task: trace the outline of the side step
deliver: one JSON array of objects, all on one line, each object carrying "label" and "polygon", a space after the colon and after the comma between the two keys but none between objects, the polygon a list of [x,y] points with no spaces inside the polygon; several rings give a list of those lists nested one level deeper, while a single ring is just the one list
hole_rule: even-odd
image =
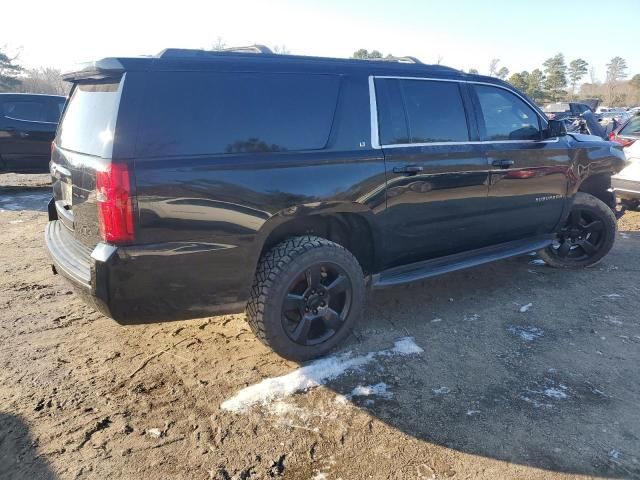
[{"label": "side step", "polygon": [[552,237],[538,237],[531,239],[514,241],[465,252],[388,269],[372,276],[371,288],[383,288],[413,282],[464,269],[508,258],[525,254],[545,248],[552,243]]}]

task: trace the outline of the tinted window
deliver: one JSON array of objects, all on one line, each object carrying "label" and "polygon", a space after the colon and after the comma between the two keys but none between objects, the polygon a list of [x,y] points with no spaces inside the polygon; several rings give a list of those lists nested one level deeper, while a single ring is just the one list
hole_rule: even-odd
[{"label": "tinted window", "polygon": [[162,72],[155,75],[147,99],[146,124],[140,147],[142,155],[185,155],[322,149],[327,145],[336,106],[340,78],[332,75],[248,73]]},{"label": "tinted window", "polygon": [[417,80],[376,79],[376,99],[378,99],[379,131],[381,145],[415,143],[454,142],[469,141],[468,127],[458,82],[448,82]]},{"label": "tinted window", "polygon": [[482,112],[481,123],[481,138],[486,141],[505,140],[536,140],[540,138],[540,130],[538,116],[533,109],[517,96],[508,91],[501,88],[481,85],[474,85]]},{"label": "tinted window", "polygon": [[61,115],[64,108],[65,102],[64,100],[56,100],[54,101],[55,105],[55,114],[57,115],[55,121],[57,122],[59,119]]},{"label": "tinted window", "polygon": [[47,117],[46,103],[35,100],[17,100],[17,101],[3,102],[3,110],[4,116],[14,119],[26,121],[43,122],[50,121]]},{"label": "tinted window", "polygon": [[633,118],[621,129],[620,134],[623,135],[640,136],[640,115]]},{"label": "tinted window", "polygon": [[70,97],[68,106],[61,121],[56,144],[63,148],[92,155],[107,157],[111,154],[122,81],[116,80],[111,80],[97,83],[82,83],[75,86]]}]

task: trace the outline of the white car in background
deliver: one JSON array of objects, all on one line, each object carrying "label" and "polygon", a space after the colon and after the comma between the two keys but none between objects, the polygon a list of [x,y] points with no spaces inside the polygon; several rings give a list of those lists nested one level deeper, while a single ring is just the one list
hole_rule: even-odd
[{"label": "white car in background", "polygon": [[612,187],[617,197],[620,199],[623,206],[630,209],[637,209],[640,204],[640,141],[637,141],[628,147],[624,148],[624,153],[629,164],[616,175],[612,177]]}]

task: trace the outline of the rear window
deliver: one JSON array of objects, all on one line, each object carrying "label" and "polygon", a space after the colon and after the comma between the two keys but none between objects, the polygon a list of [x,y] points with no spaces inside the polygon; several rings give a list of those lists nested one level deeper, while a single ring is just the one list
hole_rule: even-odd
[{"label": "rear window", "polygon": [[458,83],[454,82],[419,80],[375,79],[380,141],[381,145],[434,143],[441,142],[465,142],[469,140],[467,120]]},{"label": "rear window", "polygon": [[79,83],[74,86],[57,134],[56,144],[62,148],[100,157],[109,157],[112,152],[118,107],[124,80],[124,76],[123,79],[103,81],[92,83]]},{"label": "rear window", "polygon": [[265,73],[180,72],[159,72],[153,76],[146,100],[146,119],[137,154],[144,156],[193,155],[235,153],[258,153],[323,149],[327,144],[336,107],[340,78],[336,75]]}]

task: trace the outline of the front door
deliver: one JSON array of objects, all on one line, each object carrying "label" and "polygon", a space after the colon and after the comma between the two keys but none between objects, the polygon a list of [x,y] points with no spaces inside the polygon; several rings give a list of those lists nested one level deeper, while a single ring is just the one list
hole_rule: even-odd
[{"label": "front door", "polygon": [[455,81],[391,78],[374,78],[378,141],[384,153],[387,176],[387,208],[382,218],[385,235],[384,256],[384,268],[441,256],[480,247],[486,244],[483,228],[488,186],[488,169],[480,145],[473,141],[477,135],[473,119],[466,112],[471,109],[464,84]]},{"label": "front door", "polygon": [[483,84],[473,84],[470,92],[474,101],[479,131],[487,164],[490,169],[490,179],[486,223],[487,229],[491,234],[491,243],[498,243],[552,233],[562,214],[567,198],[568,177],[570,170],[569,150],[565,138],[542,139],[542,129],[545,122],[522,98],[505,88]]}]

